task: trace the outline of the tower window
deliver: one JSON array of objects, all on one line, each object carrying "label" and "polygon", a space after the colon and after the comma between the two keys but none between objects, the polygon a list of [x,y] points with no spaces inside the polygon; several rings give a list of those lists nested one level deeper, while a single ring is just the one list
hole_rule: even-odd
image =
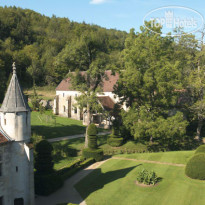
[{"label": "tower window", "polygon": [[0,176],[2,176],[2,162],[0,162]]},{"label": "tower window", "polygon": [[3,161],[2,157],[2,154],[0,152],[0,176],[2,176],[2,171],[3,167],[2,163],[3,165],[2,159]]},{"label": "tower window", "polygon": [[0,205],[3,205],[3,196],[1,196],[0,199]]},{"label": "tower window", "polygon": [[23,198],[16,198],[14,201],[14,205],[24,205],[24,201]]}]

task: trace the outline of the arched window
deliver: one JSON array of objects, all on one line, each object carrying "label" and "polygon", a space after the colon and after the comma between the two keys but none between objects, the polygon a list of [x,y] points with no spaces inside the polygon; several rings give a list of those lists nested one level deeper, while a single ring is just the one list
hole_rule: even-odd
[{"label": "arched window", "polygon": [[24,205],[24,199],[22,198],[16,198],[14,201],[14,205]]}]

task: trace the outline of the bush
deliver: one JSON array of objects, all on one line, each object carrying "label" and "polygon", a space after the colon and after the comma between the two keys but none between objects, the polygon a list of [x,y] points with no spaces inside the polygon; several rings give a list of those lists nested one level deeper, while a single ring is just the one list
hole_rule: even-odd
[{"label": "bush", "polygon": [[107,139],[107,143],[111,146],[114,147],[118,147],[122,145],[123,143],[123,138],[116,138],[110,137]]},{"label": "bush", "polygon": [[83,149],[83,154],[82,152],[83,157],[87,158],[85,159],[92,158],[96,161],[100,161],[103,160],[104,156],[103,155],[103,150],[101,149],[94,149],[87,148]]},{"label": "bush", "polygon": [[47,141],[45,140],[41,140],[36,146],[36,150],[35,148],[36,153],[35,162],[35,168],[38,174],[48,174],[53,172],[53,164],[54,166],[52,155],[53,148],[51,144]]},{"label": "bush", "polygon": [[69,165],[69,166],[64,168],[60,170],[58,170],[58,174],[62,177],[63,180],[65,180],[76,173],[78,171],[88,166],[94,162],[94,159],[92,158],[90,158],[84,161],[78,160]]},{"label": "bush", "polygon": [[94,162],[94,159],[91,158],[84,161],[82,161],[78,160],[74,162],[67,167],[57,171],[51,174],[45,175],[35,173],[35,193],[37,194],[46,196],[54,192],[60,188],[63,184],[63,181],[70,177],[80,170],[88,166]]},{"label": "bush", "polygon": [[194,155],[188,162],[186,166],[185,172],[188,177],[195,179],[205,180],[205,154],[201,153]]},{"label": "bush", "polygon": [[195,154],[201,153],[205,153],[205,145],[200,145],[202,146],[199,146],[196,150]]},{"label": "bush", "polygon": [[57,173],[59,172],[54,172],[54,173],[46,175],[42,175],[35,173],[35,192],[36,194],[46,196],[54,192],[59,189],[59,188],[63,186],[63,181],[62,177]]},{"label": "bush", "polygon": [[145,169],[142,170],[138,173],[137,180],[140,184],[141,183],[148,185],[155,185],[159,180],[159,179],[154,171],[149,171]]},{"label": "bush", "polygon": [[88,136],[88,147],[92,149],[96,149],[97,147],[97,136]]},{"label": "bush", "polygon": [[87,135],[90,136],[96,136],[98,132],[97,131],[97,126],[96,128],[95,124],[91,123],[93,124],[91,124],[88,126]]}]

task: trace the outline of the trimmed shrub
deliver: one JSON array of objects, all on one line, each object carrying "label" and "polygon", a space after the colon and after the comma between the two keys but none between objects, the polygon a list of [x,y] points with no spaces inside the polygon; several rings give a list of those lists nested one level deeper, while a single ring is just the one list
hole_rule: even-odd
[{"label": "trimmed shrub", "polygon": [[46,175],[40,175],[36,173],[35,174],[35,192],[36,194],[45,196],[49,195],[57,190],[61,187],[63,186],[63,181],[62,177],[57,173],[59,172],[54,172],[54,173]]},{"label": "trimmed shrub", "polygon": [[91,123],[93,124],[91,124],[88,126],[87,135],[89,136],[93,136],[97,135],[98,131],[97,130],[97,126],[96,128],[95,124]]},{"label": "trimmed shrub", "polygon": [[96,149],[97,147],[97,136],[88,136],[88,147],[92,149]]},{"label": "trimmed shrub", "polygon": [[149,171],[145,169],[141,170],[140,172],[138,172],[137,180],[140,184],[141,183],[148,185],[155,185],[159,180],[159,179],[154,171]]},{"label": "trimmed shrub", "polygon": [[35,173],[35,192],[36,194],[46,196],[54,192],[60,188],[63,184],[64,180],[65,180],[73,175],[80,170],[88,166],[94,162],[94,159],[90,158],[88,160],[82,161],[78,160],[74,162],[67,167],[57,171],[51,174],[45,175],[41,175],[37,173]]},{"label": "trimmed shrub", "polygon": [[116,138],[110,137],[107,139],[107,143],[111,146],[114,147],[118,147],[122,145],[123,143],[123,138]]},{"label": "trimmed shrub", "polygon": [[205,180],[205,154],[201,153],[194,155],[188,162],[186,166],[185,172],[188,177],[195,179]]},{"label": "trimmed shrub", "polygon": [[104,156],[103,155],[103,150],[101,149],[94,149],[87,148],[83,149],[83,154],[82,152],[83,157],[87,158],[85,159],[92,158],[96,161],[100,161],[103,160]]},{"label": "trimmed shrub", "polygon": [[67,167],[64,168],[60,170],[58,170],[58,174],[62,177],[63,180],[65,180],[73,175],[78,171],[92,164],[92,162],[93,164],[95,160],[92,158],[90,158],[84,161],[77,160],[77,161],[71,164]]},{"label": "trimmed shrub", "polygon": [[53,164],[54,166],[52,154],[53,148],[51,144],[46,140],[41,140],[36,146],[36,150],[35,148],[36,153],[35,160],[35,168],[38,174],[49,174],[53,172]]},{"label": "trimmed shrub", "polygon": [[204,153],[205,155],[205,145],[202,145],[200,146],[196,149],[195,154],[202,153]]}]

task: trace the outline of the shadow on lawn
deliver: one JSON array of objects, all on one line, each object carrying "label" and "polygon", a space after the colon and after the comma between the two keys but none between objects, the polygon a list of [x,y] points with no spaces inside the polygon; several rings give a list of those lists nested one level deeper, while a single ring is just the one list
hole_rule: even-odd
[{"label": "shadow on lawn", "polygon": [[61,137],[85,133],[85,127],[76,125],[58,125],[58,124],[55,126],[49,125],[45,126],[45,125],[32,126],[32,132],[33,132],[44,137],[46,138],[44,139],[48,139]]},{"label": "shadow on lawn", "polygon": [[[143,164],[139,164],[139,165],[113,171],[111,171],[104,173],[101,172],[101,168],[96,169],[91,173],[93,174],[89,175],[83,179],[78,183],[75,186],[83,198],[84,199],[86,199],[89,195],[98,190],[102,189],[105,185],[117,180],[123,178],[131,171],[135,168]],[[88,170],[82,170],[86,172]]]}]

